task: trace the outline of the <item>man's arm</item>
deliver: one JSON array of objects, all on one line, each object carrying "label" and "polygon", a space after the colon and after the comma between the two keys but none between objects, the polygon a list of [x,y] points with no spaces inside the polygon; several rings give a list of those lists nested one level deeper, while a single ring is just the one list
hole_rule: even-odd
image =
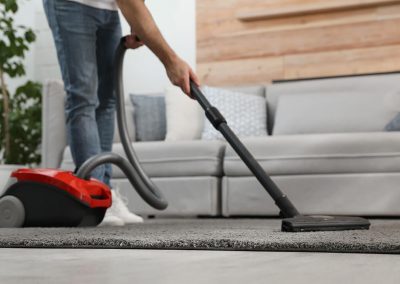
[{"label": "man's arm", "polygon": [[[186,94],[190,95],[190,89],[189,80],[192,79],[195,83],[199,85],[199,80],[188,64],[180,58],[168,44],[162,35],[149,11],[145,5],[143,0],[117,0],[117,3],[120,8],[122,13],[128,22],[137,37],[158,57],[165,67],[170,81],[175,85],[180,87]],[[127,46],[134,46],[138,44],[137,43],[134,36],[128,38]]]}]

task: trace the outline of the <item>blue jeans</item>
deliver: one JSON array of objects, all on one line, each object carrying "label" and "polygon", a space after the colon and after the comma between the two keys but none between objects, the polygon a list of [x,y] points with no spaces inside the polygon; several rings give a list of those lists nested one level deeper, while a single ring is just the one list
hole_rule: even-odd
[{"label": "blue jeans", "polygon": [[[67,96],[66,101],[66,117],[68,142],[76,168],[90,157],[99,153],[111,151],[114,133],[115,106],[116,102],[113,78],[114,70],[113,61],[114,53],[121,37],[121,30],[118,12],[114,11],[99,9],[66,0],[43,0],[45,10],[49,25],[52,31]],[[91,175],[109,185],[111,176],[111,165],[107,164],[96,168]]]}]

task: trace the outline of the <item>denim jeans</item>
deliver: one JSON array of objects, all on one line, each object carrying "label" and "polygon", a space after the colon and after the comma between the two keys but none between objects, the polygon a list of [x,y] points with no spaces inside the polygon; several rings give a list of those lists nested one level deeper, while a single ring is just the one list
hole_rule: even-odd
[{"label": "denim jeans", "polygon": [[[65,109],[68,141],[76,168],[90,157],[99,153],[111,151],[114,133],[115,106],[116,102],[113,78],[114,71],[113,61],[114,53],[121,37],[121,30],[118,12],[109,10],[98,9],[67,0],[43,0],[45,10],[49,25],[52,31],[67,96]],[[98,167],[92,172],[92,176],[109,185],[111,176],[111,164]]]}]

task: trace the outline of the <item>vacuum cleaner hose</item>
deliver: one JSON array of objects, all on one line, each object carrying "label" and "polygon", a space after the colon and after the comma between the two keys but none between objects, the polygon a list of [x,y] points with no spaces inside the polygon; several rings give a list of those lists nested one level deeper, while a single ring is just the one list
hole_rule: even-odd
[{"label": "vacuum cleaner hose", "polygon": [[125,37],[123,37],[118,46],[115,55],[115,66],[114,79],[116,91],[116,108],[118,130],[120,135],[121,142],[128,160],[115,153],[103,153],[93,156],[81,165],[76,174],[79,177],[83,179],[90,179],[90,174],[97,166],[108,163],[114,164],[121,169],[140,196],[151,206],[160,210],[167,208],[168,202],[160,191],[149,178],[141,167],[132,145],[127,128],[125,105],[125,98],[123,90],[123,62],[126,50],[125,43]]}]

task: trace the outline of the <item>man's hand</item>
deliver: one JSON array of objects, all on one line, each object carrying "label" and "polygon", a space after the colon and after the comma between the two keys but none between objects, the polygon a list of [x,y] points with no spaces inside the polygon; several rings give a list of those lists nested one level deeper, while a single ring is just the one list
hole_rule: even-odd
[{"label": "man's hand", "polygon": [[166,71],[169,78],[172,83],[176,86],[180,87],[184,93],[188,95],[189,97],[193,99],[190,93],[190,78],[198,85],[200,85],[199,79],[194,72],[187,63],[178,57],[176,57],[165,65]]},{"label": "man's hand", "polygon": [[[131,48],[136,48],[142,45],[141,41],[158,57],[165,67],[169,78],[172,83],[182,89],[184,93],[190,96],[190,78],[199,86],[199,80],[188,64],[177,56],[175,53],[165,40],[162,35],[149,11],[145,5],[143,0],[115,0],[120,8],[122,13],[131,27],[135,27],[135,31],[130,32],[134,35],[127,39],[126,47]],[[137,34],[138,37],[134,36]]]},{"label": "man's hand", "polygon": [[143,42],[138,38],[136,34],[132,32],[131,35],[127,36],[125,42],[125,47],[131,49],[135,49],[140,47],[143,46]]}]

